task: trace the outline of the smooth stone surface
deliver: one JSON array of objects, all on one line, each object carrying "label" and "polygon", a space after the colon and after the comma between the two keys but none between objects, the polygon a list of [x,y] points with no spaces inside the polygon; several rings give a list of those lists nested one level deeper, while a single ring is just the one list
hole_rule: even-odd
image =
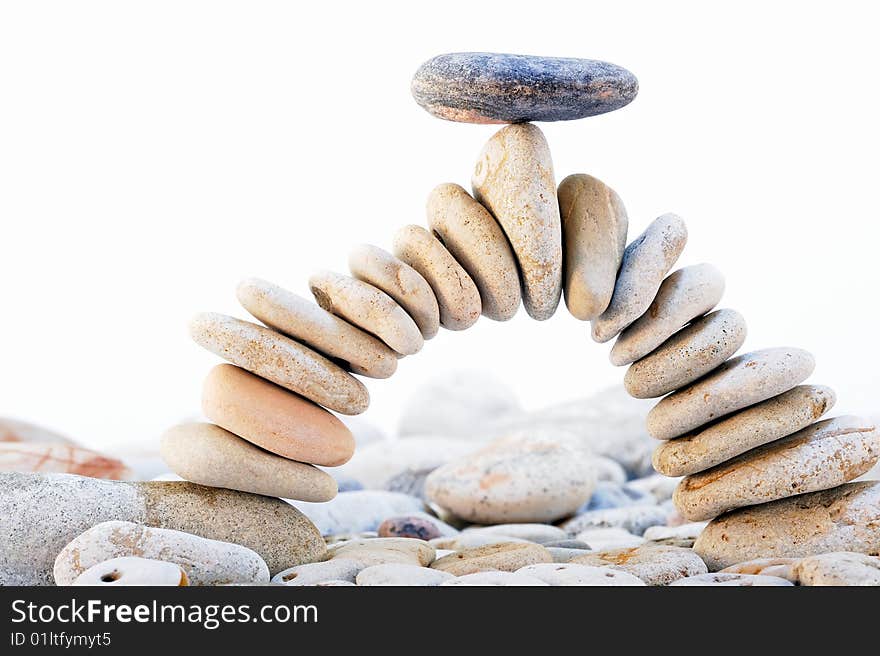
[{"label": "smooth stone surface", "polygon": [[444,465],[430,474],[426,480],[425,493],[430,500],[465,520],[482,524],[548,522],[571,514],[589,498],[595,483],[589,456],[556,435],[534,433],[513,435],[494,441],[479,451]]},{"label": "smooth stone surface", "polygon": [[645,540],[659,544],[688,548],[692,548],[695,541],[699,535],[706,526],[708,522],[691,522],[672,527],[668,526],[653,526],[646,529],[643,535]]},{"label": "smooth stone surface", "polygon": [[92,450],[60,443],[8,442],[0,442],[0,471],[55,473],[66,473],[105,479],[121,480],[134,478],[134,473],[122,461],[102,454]]},{"label": "smooth stone surface", "polygon": [[624,507],[635,505],[656,505],[656,499],[649,493],[632,489],[624,485],[603,481],[599,481],[596,486],[588,502],[576,511],[575,515],[580,515],[590,511]]},{"label": "smooth stone surface", "polygon": [[434,569],[413,565],[394,563],[388,563],[369,567],[361,571],[358,575],[356,581],[358,586],[439,586],[445,581],[455,579],[452,574]]},{"label": "smooth stone surface", "polygon": [[673,496],[676,507],[685,518],[695,521],[708,519],[739,507],[774,501],[794,495],[829,489],[852,480],[870,469],[880,456],[880,435],[872,424],[858,417],[846,416],[821,421],[787,437],[755,449],[706,471],[684,477]]},{"label": "smooth stone surface", "polygon": [[601,567],[606,566],[621,570],[633,575],[650,585],[667,585],[678,579],[707,573],[707,566],[693,550],[674,547],[651,545],[644,545],[636,548],[606,551],[586,555],[576,558],[571,562]]},{"label": "smooth stone surface", "polygon": [[880,586],[880,558],[859,553],[847,552],[839,552],[818,555],[805,558],[794,566],[794,572],[800,584],[806,586]]},{"label": "smooth stone surface", "polygon": [[441,584],[443,586],[547,586],[548,584],[541,580],[527,575],[504,571],[483,571],[456,577]]},{"label": "smooth stone surface", "polygon": [[73,445],[74,441],[67,437],[38,425],[8,417],[0,417],[0,443],[7,442],[36,442],[46,444],[64,444]]},{"label": "smooth stone surface", "polygon": [[770,576],[730,573],[709,573],[700,575],[682,578],[668,584],[672,586],[714,586],[741,587],[786,586],[793,586],[792,582],[780,577]]},{"label": "smooth stone surface", "polygon": [[626,244],[628,217],[623,203],[618,195],[600,180],[586,174],[574,174],[565,178],[558,187],[558,197],[562,227],[564,251],[563,289],[567,308],[574,317],[583,321],[592,320],[604,312],[610,302]]},{"label": "smooth stone surface", "polygon": [[417,103],[428,112],[441,119],[471,123],[519,123],[529,121],[552,121],[573,120],[613,111],[631,102],[638,92],[638,82],[634,75],[620,66],[598,60],[477,52],[463,52],[438,55],[422,64],[413,77],[411,91]]},{"label": "smooth stone surface", "polygon": [[290,586],[312,586],[331,581],[346,581],[354,584],[356,575],[364,568],[362,564],[355,560],[340,558],[335,558],[327,561],[299,565],[285,569],[278,573],[270,580],[274,583],[278,583]]},{"label": "smooth stone surface", "polygon": [[547,524],[525,523],[521,524],[500,524],[492,526],[478,527],[470,527],[464,530],[464,534],[502,535],[521,539],[540,544],[557,540],[561,540],[567,537],[567,532],[558,527]]},{"label": "smooth stone surface", "polygon": [[346,362],[355,373],[375,378],[389,378],[397,369],[397,356],[395,352],[375,337],[363,331],[308,300],[269,282],[256,278],[249,278],[238,284],[237,297],[242,306],[252,315],[267,326],[309,346],[327,357]]},{"label": "smooth stone surface", "polygon": [[527,542],[506,542],[462,550],[434,561],[431,565],[432,569],[448,572],[456,576],[460,576],[488,570],[496,570],[510,572],[514,572],[528,565],[539,563],[548,563],[553,562],[550,552],[542,546]]},{"label": "smooth stone surface", "polygon": [[469,328],[478,320],[482,310],[480,294],[474,281],[462,266],[436,237],[422,227],[410,224],[398,230],[394,238],[393,248],[395,256],[405,262],[417,271],[427,280],[435,294],[439,308],[441,325],[450,330],[460,331]]},{"label": "smooth stone surface", "polygon": [[428,198],[426,207],[428,226],[474,282],[478,290],[482,305],[482,314],[495,321],[506,321],[513,317],[518,310],[521,300],[520,281],[516,261],[504,232],[489,212],[459,185],[448,183],[435,187]]},{"label": "smooth stone surface", "polygon": [[594,510],[579,515],[562,524],[562,528],[570,535],[577,534],[589,528],[620,528],[635,535],[642,535],[648,527],[666,524],[667,513],[657,505],[633,505],[616,508]]},{"label": "smooth stone surface", "polygon": [[868,481],[847,484],[828,490],[796,496],[770,503],[747,507],[726,514],[711,521],[695,543],[694,549],[705,561],[713,572],[746,561],[761,558],[800,557],[835,551],[849,551],[872,554],[880,553],[880,482]]},{"label": "smooth stone surface", "polygon": [[364,385],[333,362],[304,346],[265,327],[216,313],[201,313],[190,322],[190,334],[196,343],[218,356],[261,377],[299,394],[321,405],[344,414],[359,414],[369,406],[369,393]]},{"label": "smooth stone surface", "polygon": [[554,562],[559,563],[567,563],[577,557],[588,554],[593,552],[590,548],[586,548],[558,547],[546,546],[552,557]]},{"label": "smooth stone surface", "polygon": [[338,494],[334,499],[326,503],[309,503],[297,501],[291,503],[311,520],[323,535],[376,531],[385,518],[419,512],[424,509],[424,504],[420,499],[399,493],[376,490],[363,490]]},{"label": "smooth stone surface", "polygon": [[185,482],[118,482],[61,474],[0,473],[0,585],[47,585],[53,582],[52,570],[56,556],[74,538],[98,523],[114,520],[134,522],[156,527],[180,531],[249,548],[261,556],[273,573],[296,564],[318,560],[325,552],[324,542],[314,525],[296,509],[277,499],[228,490],[205,487]]},{"label": "smooth stone surface", "polygon": [[207,539],[185,532],[151,527],[124,521],[110,521],[97,524],[75,538],[61,550],[54,562],[53,575],[57,585],[70,585],[89,568],[109,560],[122,557],[136,557],[175,563],[184,569],[190,585],[200,586],[233,583],[251,583],[256,584],[268,582],[270,577],[267,565],[259,555],[250,549],[236,544]]},{"label": "smooth stone surface", "polygon": [[375,246],[363,244],[357,247],[350,253],[348,263],[350,271],[354,278],[369,284],[384,292],[401,306],[415,322],[425,340],[433,338],[439,330],[440,320],[439,306],[433,290],[423,276],[410,266],[384,250]]},{"label": "smooth stone surface", "polygon": [[442,536],[442,532],[438,526],[429,519],[423,517],[413,516],[399,516],[384,520],[378,527],[378,537],[385,537],[412,538],[428,541]]},{"label": "smooth stone surface", "polygon": [[624,378],[624,384],[630,395],[642,399],[659,397],[689,384],[715,369],[735,353],[745,341],[747,330],[744,318],[736,310],[720,309],[697,319],[662,343],[657,349],[634,363],[628,368]]},{"label": "smooth stone surface", "polygon": [[773,576],[786,579],[794,583],[798,580],[793,567],[802,559],[781,557],[779,558],[762,558],[751,560],[733,565],[720,570],[721,573],[731,573]]},{"label": "smooth stone surface", "polygon": [[321,271],[309,277],[309,287],[318,304],[327,311],[342,318],[378,338],[400,355],[412,355],[421,350],[424,340],[418,326],[406,311],[386,293],[368,283],[340,274],[328,271]]},{"label": "smooth stone surface", "polygon": [[595,567],[572,563],[542,563],[528,566],[517,570],[516,574],[524,574],[541,580],[552,586],[644,586],[645,584],[641,579],[622,571],[606,567]]},{"label": "smooth stone surface", "polygon": [[808,426],[827,412],[835,404],[836,396],[829,387],[810,385],[800,385],[782,394],[747,408],[685,436],[661,443],[655,450],[652,462],[658,471],[668,476],[680,476],[697,473],[718,465],[750,450],[792,434]]},{"label": "smooth stone surface", "polygon": [[653,221],[644,232],[625,248],[611,300],[606,310],[591,322],[591,332],[593,340],[602,343],[609,341],[640,317],[651,305],[666,274],[678,258],[687,240],[687,229],[683,221],[675,214],[665,214]]},{"label": "smooth stone surface", "polygon": [[664,279],[653,301],[646,311],[619,335],[610,353],[610,360],[613,365],[620,366],[630,364],[650,354],[677,331],[696,317],[700,317],[714,308],[721,299],[725,288],[724,277],[718,269],[710,264],[698,264],[677,270]]},{"label": "smooth stone surface", "polygon": [[576,535],[578,540],[587,543],[591,551],[605,551],[615,549],[623,549],[637,547],[645,542],[644,538],[634,535],[622,528],[614,527],[601,527],[597,528],[589,528],[579,532]]},{"label": "smooth stone surface", "polygon": [[172,427],[162,436],[160,449],[164,460],[174,472],[186,480],[212,487],[225,488],[269,496],[313,502],[328,501],[337,495],[336,480],[325,472],[311,465],[286,459],[263,450],[216,425],[205,423],[189,423]]},{"label": "smooth stone surface", "polygon": [[647,419],[648,432],[657,439],[671,439],[682,435],[714,420],[787,391],[799,384],[811,374],[815,366],[815,361],[812,355],[803,350],[794,348],[770,348],[737,356],[694,383],[662,399],[649,413]]},{"label": "smooth stone surface", "polygon": [[530,542],[521,538],[499,534],[475,532],[464,531],[457,535],[435,539],[430,542],[437,549],[448,550],[453,552],[496,544],[523,542]]},{"label": "smooth stone surface", "polygon": [[185,586],[189,584],[186,572],[176,563],[136,557],[118,557],[96,564],[83,571],[70,585],[77,586],[174,586],[178,587]]},{"label": "smooth stone surface", "polygon": [[327,466],[338,466],[348,461],[354,453],[355,441],[351,432],[336,416],[305,399],[233,365],[221,364],[212,369],[204,382],[202,396],[202,408],[205,415],[214,423],[260,448],[287,459]]},{"label": "smooth stone surface", "polygon": [[562,285],[562,249],[561,226],[552,161],[548,144],[543,134],[537,126],[527,123],[507,126],[496,132],[483,148],[472,176],[472,186],[475,198],[492,213],[503,229],[512,247],[521,275],[524,306],[530,317],[544,321],[554,314],[561,295]]},{"label": "smooth stone surface", "polygon": [[328,552],[328,560],[342,558],[357,561],[365,567],[381,564],[393,563],[408,564],[424,567],[430,565],[435,559],[435,549],[425,541],[408,538],[371,538],[373,539],[352,540],[334,546]]}]

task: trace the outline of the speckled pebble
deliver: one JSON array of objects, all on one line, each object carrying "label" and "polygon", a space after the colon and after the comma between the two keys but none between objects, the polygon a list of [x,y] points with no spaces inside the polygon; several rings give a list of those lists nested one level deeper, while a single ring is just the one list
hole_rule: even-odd
[{"label": "speckled pebble", "polygon": [[434,561],[430,566],[434,569],[449,572],[457,576],[489,570],[497,570],[513,572],[525,566],[538,563],[553,561],[551,554],[542,546],[526,542],[507,542],[462,550]]},{"label": "speckled pebble", "polygon": [[586,543],[589,547],[591,551],[604,551],[616,549],[634,548],[641,545],[646,541],[643,537],[634,535],[622,528],[616,527],[596,527],[582,530],[576,534],[577,540]]},{"label": "speckled pebble", "polygon": [[808,586],[880,586],[880,558],[860,553],[844,552],[838,552],[818,555],[804,558],[794,566],[794,573],[801,585]]},{"label": "speckled pebble", "polygon": [[654,526],[647,529],[643,535],[646,541],[669,546],[674,546],[686,548],[692,548],[695,541],[707,524],[707,522],[691,522],[672,527],[668,526]]},{"label": "speckled pebble", "polygon": [[797,582],[797,577],[794,572],[794,566],[801,560],[798,558],[792,558],[780,557],[778,558],[761,558],[747,561],[733,565],[720,570],[721,573],[729,573],[772,576],[786,579],[793,582]]},{"label": "speckled pebble", "polygon": [[328,550],[328,560],[340,558],[354,560],[366,567],[379,564],[394,563],[409,564],[419,566],[427,566],[435,559],[435,549],[425,541],[409,538],[374,538],[362,540],[352,540],[335,546]]},{"label": "speckled pebble", "polygon": [[342,558],[336,558],[326,561],[295,566],[283,570],[271,578],[272,582],[292,586],[309,586],[318,585],[330,581],[342,580],[353,583],[357,575],[364,567],[361,563],[355,560]]},{"label": "speckled pebble", "polygon": [[625,571],[641,579],[648,585],[667,585],[681,578],[707,573],[707,566],[694,551],[676,547],[644,545],[637,548],[597,552],[575,558],[572,562],[595,566],[608,566]]},{"label": "speckled pebble", "polygon": [[628,573],[607,567],[596,567],[572,563],[543,563],[524,567],[515,573],[524,574],[542,580],[552,586],[646,586],[642,580]]}]

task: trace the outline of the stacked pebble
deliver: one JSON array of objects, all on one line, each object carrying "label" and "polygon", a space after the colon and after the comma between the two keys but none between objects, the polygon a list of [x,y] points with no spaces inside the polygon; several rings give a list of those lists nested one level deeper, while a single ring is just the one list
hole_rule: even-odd
[{"label": "stacked pebble", "polygon": [[[327,409],[346,414],[363,413],[369,402],[367,390],[353,374],[377,378],[392,376],[399,358],[415,354],[441,327],[459,332],[473,325],[481,314],[498,321],[510,320],[522,302],[529,316],[542,321],[553,315],[562,296],[572,316],[591,323],[592,338],[601,344],[616,338],[609,357],[615,366],[629,365],[624,386],[634,398],[663,398],[648,415],[648,432],[662,441],[654,456],[655,469],[669,476],[686,476],[675,491],[675,507],[689,521],[715,519],[697,540],[695,550],[714,571],[748,558],[806,555],[853,548],[853,539],[833,526],[807,530],[800,523],[819,507],[836,506],[838,514],[858,524],[880,486],[848,483],[872,467],[880,455],[880,438],[871,423],[852,416],[816,422],[834,404],[834,393],[826,387],[803,384],[815,367],[811,354],[796,348],[772,348],[735,356],[747,335],[743,317],[732,309],[716,309],[724,289],[723,275],[708,263],[672,270],[688,239],[684,222],[674,214],[661,215],[627,246],[628,217],[620,197],[600,180],[585,174],[569,175],[556,187],[549,147],[535,120],[568,120],[618,109],[636,96],[636,79],[625,69],[601,62],[471,53],[435,57],[420,68],[411,87],[418,103],[444,120],[506,124],[486,142],[471,178],[473,195],[454,183],[436,186],[427,201],[427,228],[407,224],[395,234],[392,253],[367,244],[350,253],[350,275],[320,271],[308,281],[318,305],[267,282],[249,279],[238,288],[239,301],[262,325],[215,314],[198,315],[190,329],[196,342],[232,363],[215,367],[206,381],[202,407],[213,424],[188,424],[171,429],[163,438],[163,455],[173,470],[186,479],[207,485],[305,501],[327,501],[337,492],[333,478],[313,465],[339,466],[353,454],[353,437]],[[442,497],[447,483],[433,475],[425,482],[431,496]],[[459,557],[437,560],[436,569],[462,574]],[[877,532],[865,528],[860,550],[879,549]],[[530,552],[522,551],[523,566],[545,562]],[[409,555],[400,564],[421,564],[423,554]],[[572,487],[584,486],[574,471]]]}]

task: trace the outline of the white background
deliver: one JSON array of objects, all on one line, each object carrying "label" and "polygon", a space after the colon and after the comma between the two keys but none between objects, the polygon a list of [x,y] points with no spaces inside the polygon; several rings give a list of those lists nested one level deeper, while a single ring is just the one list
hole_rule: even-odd
[{"label": "white background", "polygon": [[[660,213],[674,210],[687,220],[691,236],[681,264],[711,261],[728,275],[725,305],[742,311],[750,325],[747,348],[787,345],[805,347],[818,356],[814,380],[837,388],[840,410],[874,414],[880,382],[876,349],[878,269],[877,131],[878,101],[876,20],[856,3],[735,3],[727,12],[704,3],[445,1],[440,3],[164,2],[4,2],[0,7],[0,190],[2,310],[0,356],[0,414],[36,421],[95,446],[154,441],[170,423],[198,413],[202,377],[217,359],[192,344],[185,329],[190,314],[207,309],[245,316],[233,294],[238,279],[256,274],[307,295],[306,279],[317,268],[345,269],[347,251],[362,240],[387,247],[398,225],[423,222],[423,201],[433,185],[448,180],[468,185],[475,156],[495,128],[449,123],[430,118],[409,97],[409,78],[423,60],[445,51],[481,50],[607,59],[630,68],[640,78],[640,97],[623,111],[578,122],[542,125],[553,150],[557,178],[586,171],[614,186],[628,206],[632,238]],[[477,366],[493,370],[515,387],[528,407],[581,396],[621,379],[606,353],[564,309],[543,325],[521,314],[506,326],[483,319],[468,334],[442,333],[388,381],[368,381],[374,402],[366,417],[390,429],[411,386],[444,367]]]}]

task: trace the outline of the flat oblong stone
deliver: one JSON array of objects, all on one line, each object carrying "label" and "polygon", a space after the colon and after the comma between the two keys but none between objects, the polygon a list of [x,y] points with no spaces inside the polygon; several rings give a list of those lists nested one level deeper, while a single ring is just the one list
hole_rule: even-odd
[{"label": "flat oblong stone", "polygon": [[433,338],[438,332],[440,319],[439,308],[435,295],[427,281],[416,270],[384,250],[375,246],[363,244],[351,251],[348,262],[350,271],[355,278],[372,285],[384,292],[394,300],[408,313],[418,326],[425,340]]},{"label": "flat oblong stone", "polygon": [[792,434],[808,426],[832,408],[837,398],[832,389],[824,386],[800,385],[778,396],[740,411],[691,434],[660,443],[653,454],[653,464],[656,470],[667,476],[682,476],[706,470],[757,447]]},{"label": "flat oblong stone", "polygon": [[388,378],[395,372],[397,365],[397,356],[395,352],[375,337],[365,332],[308,300],[269,282],[254,277],[241,282],[237,289],[238,300],[249,313],[267,326],[311,347],[328,357],[345,361],[353,372],[375,378]]},{"label": "flat oblong stone", "polygon": [[563,289],[567,308],[574,317],[583,321],[592,320],[605,311],[611,300],[617,275],[626,245],[628,218],[623,202],[612,189],[596,178],[585,174],[574,174],[566,177],[560,184],[557,191],[562,225],[564,253]]},{"label": "flat oblong stone", "polygon": [[422,348],[424,340],[418,327],[413,320],[399,304],[381,290],[365,282],[343,275],[327,271],[322,271],[310,277],[309,282],[310,290],[321,307],[376,336],[401,355],[411,355],[416,353]]},{"label": "flat oblong stone", "polygon": [[569,562],[599,567],[609,567],[623,571],[637,577],[650,586],[667,585],[678,579],[707,573],[707,568],[701,558],[690,549],[668,546],[646,544],[641,546],[630,548],[598,551],[575,557]]},{"label": "flat oblong stone", "polygon": [[787,437],[762,446],[705,471],[685,477],[676,488],[673,498],[676,507],[683,516],[691,521],[706,520],[736,508],[778,500],[794,495],[828,489],[852,480],[869,470],[880,457],[880,435],[871,423],[855,416],[844,416],[821,421]]},{"label": "flat oblong stone", "polygon": [[613,365],[620,366],[630,364],[651,353],[684,325],[712,309],[721,299],[725,286],[723,274],[711,264],[699,264],[680,269],[672,273],[662,282],[655,298],[646,312],[619,335],[610,353],[610,360]]},{"label": "flat oblong stone", "polygon": [[218,426],[206,423],[188,423],[172,427],[162,437],[159,452],[172,471],[186,480],[206,486],[231,489],[274,497],[314,502],[328,501],[336,496],[337,488],[334,477],[311,465],[286,459],[262,450]]},{"label": "flat oblong stone", "polygon": [[190,333],[195,342],[204,348],[234,364],[315,402],[343,414],[359,414],[369,406],[369,393],[364,385],[333,362],[299,343],[262,326],[217,313],[201,313],[190,322]]},{"label": "flat oblong stone", "polygon": [[128,586],[188,586],[189,582],[185,571],[176,563],[159,560],[135,557],[129,556],[110,559],[92,566],[81,573],[70,585],[77,586],[115,587]]},{"label": "flat oblong stone", "polygon": [[678,258],[687,241],[687,229],[682,219],[673,214],[665,214],[654,220],[643,233],[625,248],[610,303],[603,313],[591,321],[591,332],[593,340],[600,343],[609,341],[640,317],[649,308],[666,274]]},{"label": "flat oblong stone", "polygon": [[263,449],[287,459],[327,466],[338,466],[348,461],[354,453],[355,443],[352,433],[336,416],[317,405],[305,399],[233,365],[221,364],[212,369],[203,384],[202,407],[205,416],[221,427]]},{"label": "flat oblong stone", "polygon": [[430,565],[432,569],[448,572],[456,576],[460,576],[490,570],[514,572],[526,566],[541,563],[553,563],[552,555],[542,545],[526,542],[504,542],[466,549],[444,556],[436,560]]},{"label": "flat oblong stone", "polygon": [[505,321],[515,316],[521,301],[520,280],[516,262],[504,232],[489,212],[459,185],[448,183],[436,186],[429,196],[426,206],[428,225],[455,259],[469,275],[477,286],[482,304],[482,314],[493,320]]},{"label": "flat oblong stone", "polygon": [[638,92],[638,82],[633,74],[620,66],[596,60],[479,52],[464,52],[438,55],[422,64],[413,77],[411,91],[417,103],[432,115],[445,120],[472,123],[519,123],[529,121],[554,121],[573,120],[613,111],[631,102]]},{"label": "flat oblong stone", "polygon": [[713,420],[790,390],[808,377],[816,365],[813,356],[802,349],[778,347],[761,350],[735,357],[689,386],[679,390],[664,398],[649,411],[646,424],[648,432],[657,439],[670,439],[680,436]]},{"label": "flat oblong stone", "polygon": [[630,366],[624,376],[624,385],[631,396],[642,399],[659,397],[689,384],[718,367],[736,352],[745,341],[747,330],[745,321],[741,314],[732,309],[721,309],[699,318],[673,335],[655,350]]},{"label": "flat oblong stone", "polygon": [[478,320],[481,313],[481,299],[477,286],[465,270],[439,240],[422,227],[414,225],[406,225],[397,232],[394,239],[394,252],[396,256],[416,270],[427,280],[434,292],[438,303],[440,315],[440,324],[450,330],[463,330],[470,327]]},{"label": "flat oblong stone", "polygon": [[804,557],[828,552],[845,551],[873,554],[880,552],[880,481],[865,481],[845,484],[828,490],[795,496],[769,503],[746,507],[723,515],[711,521],[695,542],[694,549],[714,572],[746,561],[758,559]]},{"label": "flat oblong stone", "polygon": [[472,178],[474,197],[491,212],[505,232],[517,261],[522,279],[523,304],[530,317],[539,320],[548,319],[554,314],[561,296],[562,284],[562,248],[561,225],[553,168],[549,147],[543,134],[537,126],[526,123],[507,126],[495,133],[485,145],[476,164]]}]

